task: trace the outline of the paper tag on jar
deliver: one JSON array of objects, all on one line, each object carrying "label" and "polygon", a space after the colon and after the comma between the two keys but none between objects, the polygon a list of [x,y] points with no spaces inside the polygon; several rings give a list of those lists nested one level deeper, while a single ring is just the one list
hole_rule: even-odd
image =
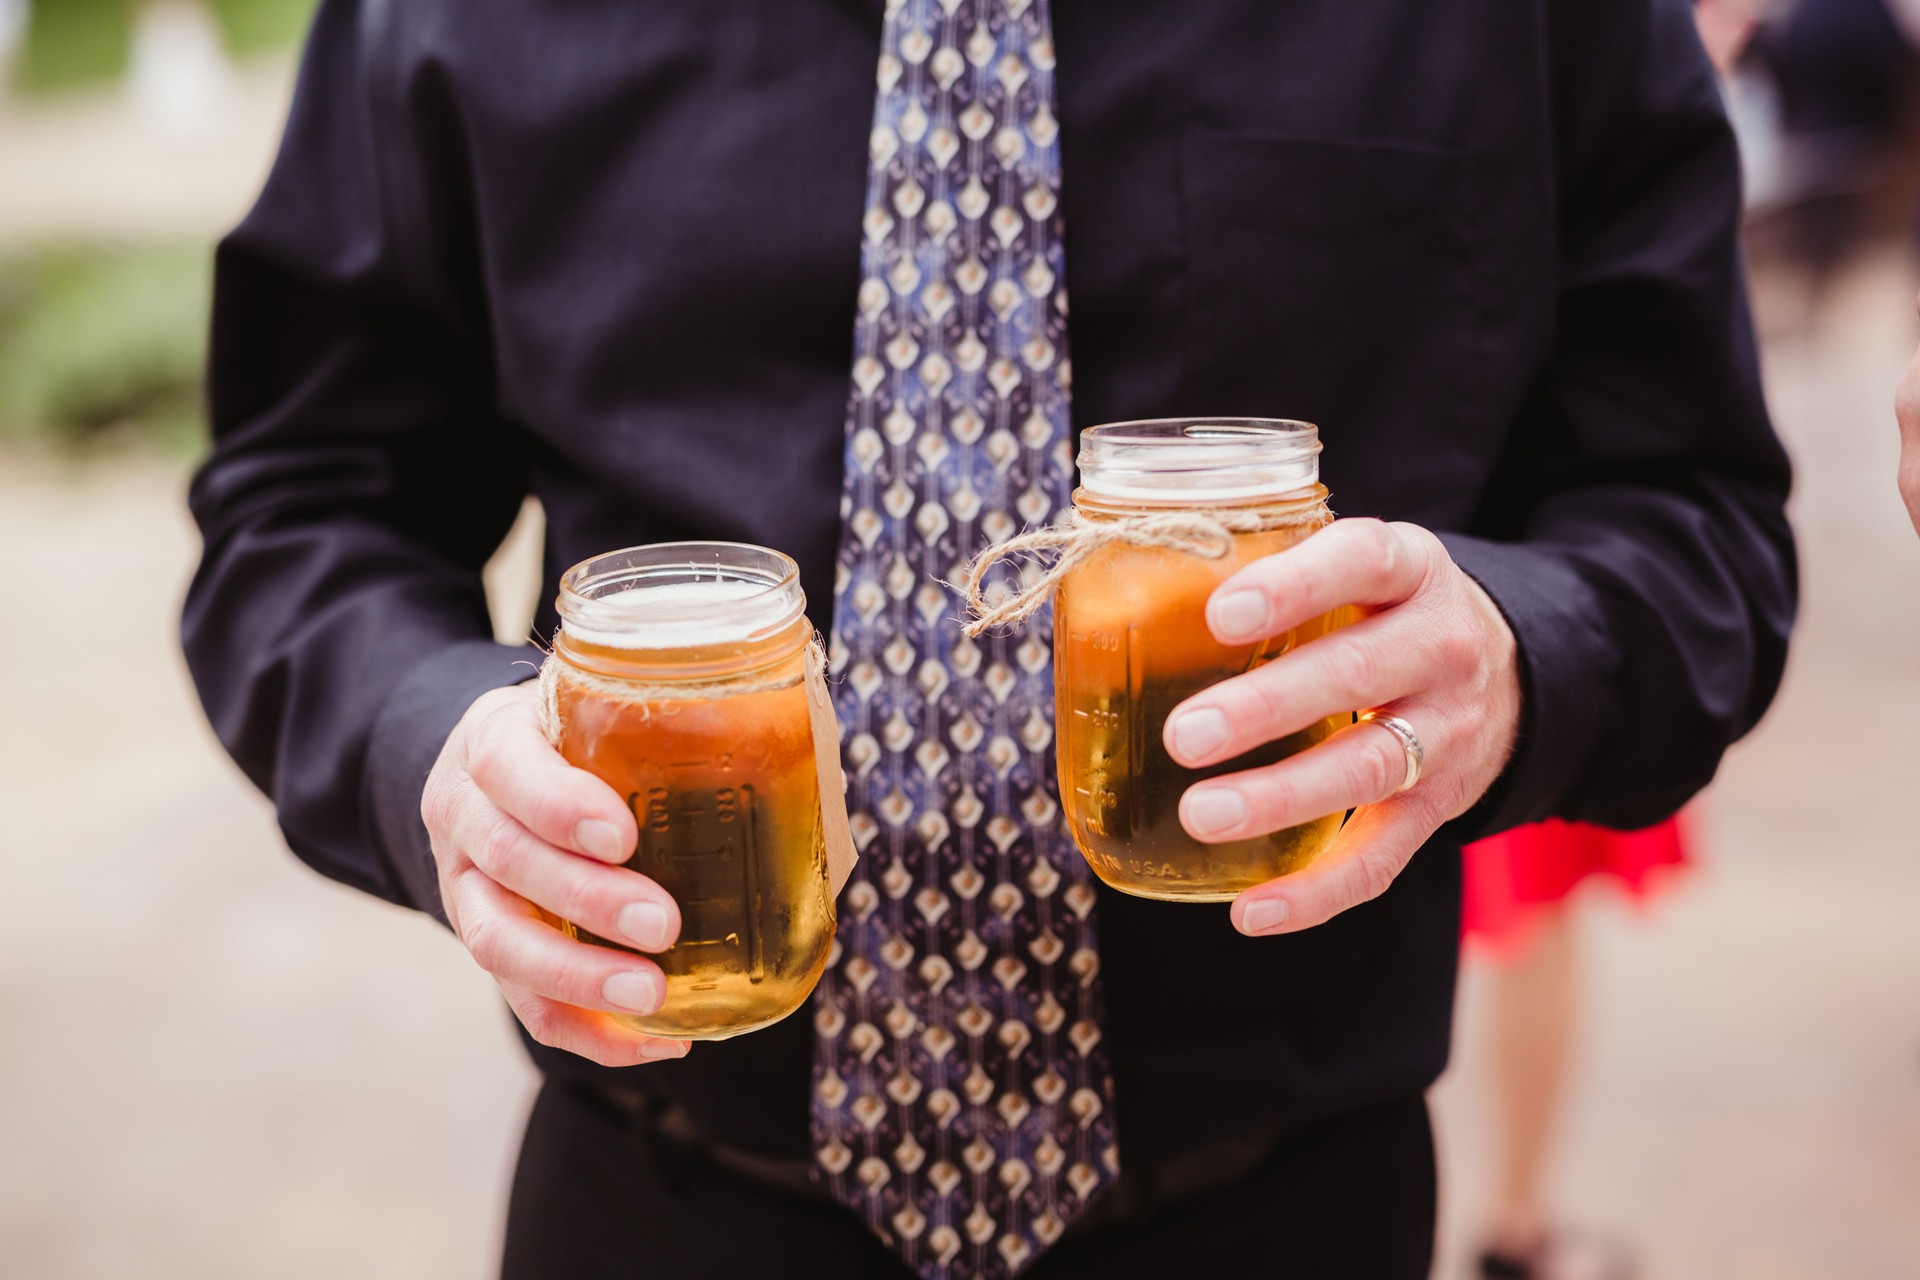
[{"label": "paper tag on jar", "polygon": [[840,731],[824,675],[824,664],[810,660],[806,684],[820,789],[821,810],[828,875],[832,893],[837,898],[859,858],[851,832],[846,805],[846,783],[842,769]]}]

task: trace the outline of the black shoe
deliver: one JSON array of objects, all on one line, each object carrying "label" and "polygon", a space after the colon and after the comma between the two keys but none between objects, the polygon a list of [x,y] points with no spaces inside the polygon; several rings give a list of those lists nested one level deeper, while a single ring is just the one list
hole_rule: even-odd
[{"label": "black shoe", "polygon": [[1491,1248],[1479,1256],[1479,1275],[1485,1280],[1634,1280],[1637,1271],[1628,1252],[1616,1242],[1595,1236],[1559,1233],[1546,1236],[1531,1250],[1516,1255]]}]

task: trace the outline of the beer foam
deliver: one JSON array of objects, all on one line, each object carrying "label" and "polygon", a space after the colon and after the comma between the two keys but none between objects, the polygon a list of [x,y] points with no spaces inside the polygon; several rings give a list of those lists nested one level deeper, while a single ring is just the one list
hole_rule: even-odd
[{"label": "beer foam", "polygon": [[642,585],[592,600],[587,617],[564,622],[564,630],[573,640],[606,648],[627,649],[666,649],[747,641],[789,621],[796,613],[794,594],[771,583],[720,579]]}]

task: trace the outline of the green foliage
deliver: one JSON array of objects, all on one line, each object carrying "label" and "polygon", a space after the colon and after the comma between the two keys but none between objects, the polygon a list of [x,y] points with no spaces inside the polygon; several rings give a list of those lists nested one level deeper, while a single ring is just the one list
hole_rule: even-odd
[{"label": "green foliage", "polygon": [[[29,18],[20,57],[18,83],[29,94],[113,81],[125,71],[137,0],[30,0]],[[230,51],[239,56],[288,46],[300,40],[311,17],[317,0],[207,0]]]},{"label": "green foliage", "polygon": [[20,54],[18,83],[25,91],[38,92],[115,78],[124,68],[130,43],[132,0],[31,0],[25,36]]},{"label": "green foliage", "polygon": [[315,5],[315,0],[211,0],[210,4],[225,36],[229,49],[241,55],[260,50],[284,47],[297,41],[304,35]]},{"label": "green foliage", "polygon": [[202,246],[149,246],[107,249],[63,246],[0,259],[0,437],[39,437],[81,446],[128,434],[170,448],[192,448],[203,438],[201,390],[210,297],[210,252]]}]

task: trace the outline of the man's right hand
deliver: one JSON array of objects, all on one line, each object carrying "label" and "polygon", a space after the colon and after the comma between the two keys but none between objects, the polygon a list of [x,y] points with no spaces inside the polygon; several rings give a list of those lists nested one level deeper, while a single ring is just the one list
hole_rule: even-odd
[{"label": "man's right hand", "polygon": [[491,974],[533,1039],[613,1067],[685,1056],[689,1042],[645,1036],[608,1017],[608,1013],[651,1014],[664,1000],[665,978],[656,963],[639,956],[571,939],[554,926],[555,917],[650,953],[671,946],[681,926],[677,904],[655,881],[623,867],[638,842],[635,819],[612,788],[583,770],[569,766],[545,738],[537,714],[534,684],[490,691],[475,701],[450,734],[426,782],[421,808],[431,840],[445,912],[455,932],[480,966]]}]

